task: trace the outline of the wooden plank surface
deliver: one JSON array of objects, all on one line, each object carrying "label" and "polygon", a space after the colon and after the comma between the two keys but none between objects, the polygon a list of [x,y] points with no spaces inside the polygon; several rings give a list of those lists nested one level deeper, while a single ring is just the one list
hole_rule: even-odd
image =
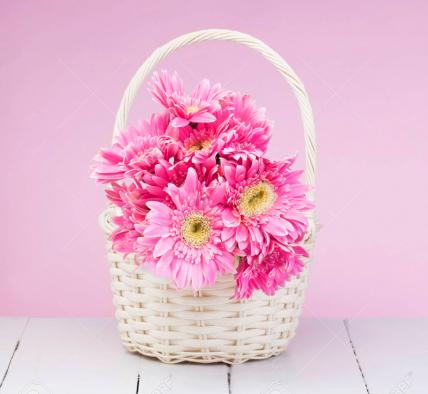
[{"label": "wooden plank surface", "polygon": [[24,317],[0,317],[0,385],[7,370],[11,359],[18,344],[18,342],[23,332],[26,323],[28,319]]},{"label": "wooden plank surface", "polygon": [[367,386],[370,394],[386,393],[391,394],[428,394],[428,318],[401,319],[397,318],[371,318],[351,320],[349,324],[350,335],[356,351],[357,357],[363,371]]},{"label": "wooden plank surface", "polygon": [[274,358],[260,361],[255,361],[232,367],[231,384],[231,394],[239,394],[339,394],[350,393],[366,394],[364,382],[355,359],[343,321],[339,320],[319,319],[303,319],[298,328],[296,336],[289,346],[286,352]]},{"label": "wooden plank surface", "polygon": [[30,319],[2,388],[2,393],[83,393],[108,393],[117,394],[137,392],[137,379],[140,375],[138,394],[155,393],[185,393],[228,394],[228,368],[224,365],[168,365],[127,352],[120,343],[115,319],[87,318],[85,319]]},{"label": "wooden plank surface", "polygon": [[[348,333],[342,321],[333,319],[303,319],[294,338],[286,352],[277,357],[230,367],[223,365],[198,365],[190,364],[170,365],[129,353],[121,346],[114,319],[109,318],[61,319],[44,319],[0,318],[0,373],[6,370],[12,355],[12,361],[0,392],[5,393],[37,394],[74,393],[137,393],[137,381],[140,376],[138,394],[196,393],[217,394],[306,394],[367,393],[366,383],[370,394],[402,394],[427,393],[428,381],[428,319],[361,319],[349,321]],[[18,339],[20,343],[14,354]]]},{"label": "wooden plank surface", "polygon": [[35,393],[42,394],[49,393],[74,394],[113,393],[136,393],[137,378],[139,370],[140,358],[126,352],[119,341],[115,321],[109,318],[66,319],[42,318],[32,318],[28,323],[2,388],[2,393]]},{"label": "wooden plank surface", "polygon": [[204,365],[188,364],[178,364],[172,365],[160,363],[159,361],[142,358],[140,377],[139,394],[229,394],[228,381],[228,366],[219,364]]}]

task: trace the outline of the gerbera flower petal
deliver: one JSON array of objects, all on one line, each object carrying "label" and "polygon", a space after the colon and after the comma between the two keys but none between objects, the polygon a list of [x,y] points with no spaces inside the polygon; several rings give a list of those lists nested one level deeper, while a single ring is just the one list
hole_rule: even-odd
[{"label": "gerbera flower petal", "polygon": [[145,228],[143,233],[144,237],[148,238],[161,237],[168,235],[169,229],[167,226],[164,226],[154,223],[150,225],[149,225]]},{"label": "gerbera flower petal", "polygon": [[[216,121],[216,117],[211,113],[207,112],[203,113],[198,113],[194,115],[189,119],[191,121],[189,122],[200,123],[210,123]],[[181,127],[179,126],[174,126],[177,127]],[[187,124],[189,123],[188,121]]]},{"label": "gerbera flower petal", "polygon": [[241,225],[237,227],[236,234],[236,239],[238,243],[240,243],[244,242],[248,239],[249,235],[248,228],[247,230],[246,226],[241,224]]},{"label": "gerbera flower petal", "polygon": [[226,227],[235,227],[239,225],[240,221],[240,215],[235,211],[229,208],[225,209],[224,209],[223,213],[222,218]]},{"label": "gerbera flower petal", "polygon": [[183,127],[187,126],[190,122],[190,120],[189,119],[185,119],[180,117],[176,117],[172,120],[171,125],[172,127],[177,128]]},{"label": "gerbera flower petal", "polygon": [[226,202],[226,186],[224,183],[220,184],[216,183],[211,186],[210,185],[209,191],[211,196],[210,201],[213,205],[214,206],[220,204],[225,204]]},{"label": "gerbera flower petal", "polygon": [[166,237],[164,238],[160,238],[157,243],[153,251],[153,256],[155,257],[159,257],[171,250],[175,243],[176,242],[174,238],[170,237]]},{"label": "gerbera flower petal", "polygon": [[283,221],[278,218],[272,217],[270,217],[266,224],[263,225],[264,230],[271,234],[275,236],[279,236],[279,237],[288,235],[287,234],[286,225]]},{"label": "gerbera flower petal", "polygon": [[183,83],[176,72],[170,75],[167,71],[163,70],[160,72],[154,72],[152,78],[152,87],[149,91],[157,102],[164,106],[165,108],[169,108],[169,99],[173,94],[181,96],[185,93],[184,92]]},{"label": "gerbera flower petal", "polygon": [[158,216],[166,218],[170,218],[171,213],[170,212],[170,208],[165,204],[161,202],[155,201],[148,201],[147,200],[146,205],[151,211],[149,214],[153,216]]},{"label": "gerbera flower petal", "polygon": [[161,276],[168,276],[171,270],[171,266],[174,256],[174,254],[172,250],[170,250],[159,258],[154,266],[155,273]]},{"label": "gerbera flower petal", "polygon": [[199,181],[198,181],[196,172],[193,168],[189,168],[188,173],[182,188],[181,190],[186,194],[184,195],[190,196],[196,191],[194,190],[198,190]]}]

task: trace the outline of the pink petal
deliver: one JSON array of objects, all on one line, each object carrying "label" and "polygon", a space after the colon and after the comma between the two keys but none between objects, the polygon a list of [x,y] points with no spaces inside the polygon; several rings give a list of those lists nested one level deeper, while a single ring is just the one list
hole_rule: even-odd
[{"label": "pink petal", "polygon": [[240,224],[240,216],[239,214],[235,214],[230,208],[226,208],[223,212],[222,214],[222,218],[226,227],[234,227]]},{"label": "pink petal", "polygon": [[237,229],[236,234],[236,239],[238,243],[245,242],[248,238],[248,231],[245,225],[241,224]]},{"label": "pink petal", "polygon": [[140,237],[137,242],[139,246],[152,248],[155,246],[157,242],[156,238],[144,237]]},{"label": "pink petal", "polygon": [[198,100],[202,99],[206,100],[208,94],[210,90],[210,83],[208,79],[205,78],[199,82],[192,93],[192,97],[194,100]]},{"label": "pink petal", "polygon": [[189,168],[188,171],[185,181],[182,187],[185,193],[189,196],[193,195],[197,190],[198,180],[196,172],[193,168]]},{"label": "pink petal", "polygon": [[231,165],[225,165],[224,168],[223,167],[225,177],[227,180],[231,185],[232,186],[234,186],[236,182],[235,175],[235,168]]},{"label": "pink petal", "polygon": [[203,264],[204,264],[203,277],[204,275],[205,282],[206,284],[211,285],[215,283],[217,272],[216,265],[210,260],[205,260]]},{"label": "pink petal", "polygon": [[151,210],[156,211],[156,214],[160,214],[165,217],[170,217],[170,208],[166,205],[160,202],[156,201],[147,201],[146,204]]},{"label": "pink petal", "polygon": [[201,264],[197,264],[197,265],[192,266],[192,289],[195,291],[199,291],[203,284],[203,277]]},{"label": "pink petal", "polygon": [[226,186],[224,183],[212,188],[210,195],[210,202],[212,206],[225,203],[226,195]]},{"label": "pink petal", "polygon": [[240,182],[245,179],[246,175],[246,171],[244,166],[240,165],[237,165],[236,170],[235,179],[236,177],[236,182]]},{"label": "pink petal", "polygon": [[219,254],[215,256],[216,260],[219,265],[219,268],[222,268],[222,272],[235,272],[234,262],[234,258],[233,255],[223,250],[222,254]]},{"label": "pink petal", "polygon": [[190,118],[190,122],[199,123],[211,123],[215,121],[216,119],[216,117],[212,114],[208,112],[204,112],[206,113],[197,113],[193,116]]},{"label": "pink petal", "polygon": [[224,245],[225,249],[231,252],[233,252],[236,246],[236,240],[234,238],[230,238],[224,242]]},{"label": "pink petal", "polygon": [[188,125],[190,120],[178,117],[176,117],[172,120],[171,125],[172,127],[176,128],[180,127],[184,127]]},{"label": "pink petal", "polygon": [[221,234],[221,240],[224,241],[225,241],[235,236],[236,232],[236,228],[232,227],[224,227]]},{"label": "pink petal", "polygon": [[271,217],[269,221],[264,225],[264,230],[271,234],[275,236],[283,236],[287,235],[286,225],[280,220],[281,219]]},{"label": "pink petal", "polygon": [[259,228],[255,227],[251,227],[250,229],[250,233],[252,241],[259,242],[257,243],[262,243],[263,241],[263,236]]},{"label": "pink petal", "polygon": [[302,247],[297,245],[292,247],[294,248],[293,249],[296,254],[306,257],[310,257],[309,256],[308,252]]},{"label": "pink petal", "polygon": [[175,243],[175,238],[171,237],[167,237],[165,238],[161,238],[157,243],[154,249],[153,253],[153,257],[159,257],[163,255],[170,250],[171,250]]},{"label": "pink petal", "polygon": [[170,277],[171,275],[171,270],[170,266],[172,261],[173,261],[174,254],[172,250],[170,250],[170,251],[162,256],[158,261],[156,265],[155,270],[156,274],[161,275],[159,276]]},{"label": "pink petal", "polygon": [[122,156],[111,149],[107,149],[105,150],[101,150],[100,155],[101,156],[106,160],[112,163],[120,163],[123,159],[123,157]]},{"label": "pink petal", "polygon": [[166,236],[169,232],[169,228],[164,226],[162,226],[155,224],[153,224],[146,227],[143,233],[144,237],[159,237]]},{"label": "pink petal", "polygon": [[185,261],[179,260],[175,262],[177,262],[179,267],[175,274],[173,272],[174,281],[177,287],[177,288],[182,289],[188,286],[189,282],[189,269],[193,269],[193,267],[188,267],[188,265]]}]

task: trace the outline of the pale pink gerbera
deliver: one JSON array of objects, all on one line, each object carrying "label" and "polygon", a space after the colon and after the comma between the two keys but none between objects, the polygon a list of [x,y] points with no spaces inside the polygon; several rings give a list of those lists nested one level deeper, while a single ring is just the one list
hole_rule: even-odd
[{"label": "pale pink gerbera", "polygon": [[183,84],[177,73],[170,74],[165,71],[159,73],[155,72],[152,78],[152,88],[150,91],[154,98],[170,112],[172,118],[171,127],[183,127],[193,123],[210,123],[216,120],[215,112],[221,108],[220,104],[220,100],[226,93],[219,84],[211,85],[207,79],[203,79],[196,87],[191,95],[186,95],[184,91]]},{"label": "pale pink gerbera", "polygon": [[235,297],[240,299],[243,298],[248,298],[252,296],[254,290],[261,290],[268,295],[274,295],[277,290],[282,287],[292,276],[296,275],[302,271],[303,267],[302,257],[308,256],[305,250],[299,246],[293,246],[288,248],[284,248],[276,245],[271,253],[261,259],[257,256],[250,256],[242,258],[239,264],[236,275],[236,282]]},{"label": "pale pink gerbera", "polygon": [[168,112],[160,115],[153,115],[149,121],[142,121],[139,128],[132,127],[121,132],[112,147],[107,149],[102,149],[95,159],[96,164],[92,176],[102,183],[108,183],[123,179],[128,174],[133,176],[137,172],[152,169],[155,164],[161,159],[180,158],[179,146],[173,139],[166,135],[169,123],[169,117]]},{"label": "pale pink gerbera", "polygon": [[173,207],[157,201],[146,202],[150,210],[146,217],[146,224],[135,227],[144,234],[138,243],[141,249],[147,256],[147,249],[151,251],[152,257],[148,263],[148,267],[154,270],[156,274],[172,279],[178,288],[184,288],[190,285],[195,291],[203,287],[214,284],[217,274],[222,274],[226,272],[234,272],[234,256],[224,246],[221,239],[222,221],[222,214],[229,209],[225,205],[225,193],[224,186],[218,186],[206,187],[198,180],[196,172],[193,168],[189,168],[185,181],[180,188],[170,183],[166,190],[173,203]]},{"label": "pale pink gerbera", "polygon": [[223,173],[229,187],[229,194],[228,201],[235,209],[225,211],[223,215],[225,226],[222,238],[229,250],[234,250],[241,255],[265,255],[271,252],[275,243],[287,247],[302,240],[308,225],[307,219],[303,212],[313,207],[306,197],[307,187],[298,180],[303,171],[295,171],[290,168],[296,158],[275,162],[259,157],[243,160],[237,163],[224,161],[222,165]]}]

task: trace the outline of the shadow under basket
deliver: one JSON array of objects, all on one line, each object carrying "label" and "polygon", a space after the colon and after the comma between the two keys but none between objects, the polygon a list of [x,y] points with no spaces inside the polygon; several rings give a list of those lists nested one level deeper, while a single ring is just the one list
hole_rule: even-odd
[{"label": "shadow under basket", "polygon": [[[166,281],[137,266],[132,255],[126,257],[112,250],[111,234],[114,229],[111,218],[120,214],[120,209],[110,206],[100,217],[101,224],[108,237],[108,258],[112,279],[112,290],[121,339],[128,350],[169,363],[189,362],[202,363],[224,362],[230,364],[242,363],[251,359],[263,359],[280,353],[285,349],[295,334],[301,312],[307,280],[309,258],[305,260],[305,267],[299,275],[292,278],[273,297],[257,291],[249,300],[234,300],[235,281],[232,273],[218,278],[215,285],[195,293],[191,290],[177,290]],[[137,71],[124,93],[116,118],[114,138],[126,127],[130,107],[140,87],[160,61],[178,48],[194,43],[210,40],[234,41],[253,49],[270,62],[291,87],[299,105],[305,137],[305,182],[312,187],[315,181],[315,133],[311,106],[302,82],[280,55],[258,39],[240,32],[218,29],[209,29],[186,34],[171,41],[154,51]],[[311,257],[315,233],[314,211],[308,213],[309,227],[303,245]],[[309,191],[308,198],[314,200],[313,191]]]}]

